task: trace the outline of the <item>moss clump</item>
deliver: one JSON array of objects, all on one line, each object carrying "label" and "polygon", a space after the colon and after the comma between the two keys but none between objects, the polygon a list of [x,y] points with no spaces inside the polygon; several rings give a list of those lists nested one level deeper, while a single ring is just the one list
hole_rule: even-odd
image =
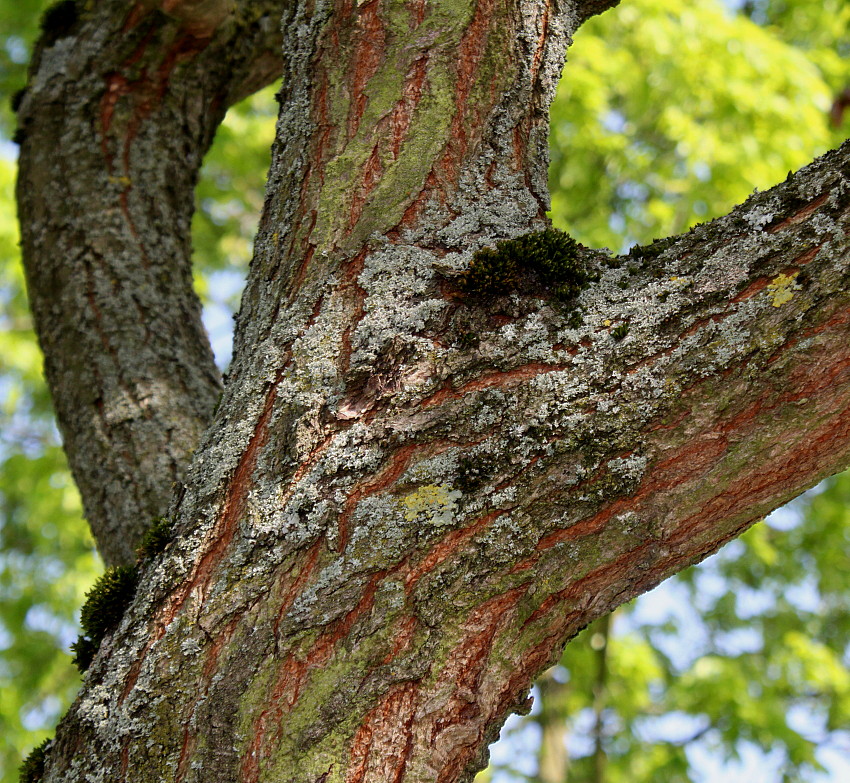
[{"label": "moss clump", "polygon": [[44,773],[44,769],[47,750],[51,742],[49,738],[34,748],[27,757],[21,764],[19,768],[19,779],[20,783],[35,783],[43,778]]},{"label": "moss clump", "polygon": [[571,299],[597,277],[588,270],[579,253],[579,244],[566,233],[550,227],[544,231],[527,234],[514,239],[497,242],[495,249],[485,248],[475,253],[470,266],[460,279],[460,288],[464,293],[479,297],[499,296],[521,288],[530,277],[535,278],[559,300],[563,301]]},{"label": "moss clump", "polygon": [[626,324],[620,324],[612,330],[611,334],[615,341],[619,341],[623,339],[628,335],[629,331],[629,326]]},{"label": "moss clump", "polygon": [[72,647],[75,654],[74,661],[81,673],[87,669],[94,657],[101,642],[108,632],[117,627],[127,607],[134,596],[138,577],[136,566],[119,566],[107,569],[87,594],[81,613],[81,624],[83,633]]},{"label": "moss clump", "polygon": [[43,44],[48,47],[53,45],[60,39],[68,36],[79,19],[78,9],[76,0],[62,0],[47,8],[43,15],[40,24],[43,35],[42,40]]},{"label": "moss clump", "polygon": [[15,91],[10,98],[10,105],[13,113],[17,113],[27,92],[26,86]]},{"label": "moss clump", "polygon": [[514,259],[501,251],[505,243],[499,242],[496,250],[485,248],[475,253],[471,264],[461,279],[460,287],[466,293],[479,296],[487,295],[494,296],[499,296],[517,288],[520,280],[519,271]]},{"label": "moss clump", "polygon": [[[629,250],[628,255],[630,259],[637,260],[644,264],[652,262],[676,242],[676,237],[668,237],[660,239],[654,239],[651,244],[642,246],[636,245]],[[629,270],[632,275],[631,268],[631,264]]]},{"label": "moss clump", "polygon": [[86,671],[90,666],[99,648],[99,643],[85,636],[80,635],[75,642],[71,644],[70,648],[73,655],[72,662],[78,669],[81,673]]},{"label": "moss clump", "polygon": [[160,517],[154,519],[151,526],[144,535],[140,544],[136,551],[137,556],[140,561],[146,559],[151,559],[163,552],[168,544],[173,540],[174,534],[174,521],[166,517]]}]

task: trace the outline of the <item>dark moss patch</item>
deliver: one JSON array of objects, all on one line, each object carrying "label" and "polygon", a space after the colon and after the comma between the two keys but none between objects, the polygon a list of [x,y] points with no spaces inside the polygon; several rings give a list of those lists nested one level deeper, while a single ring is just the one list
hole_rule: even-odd
[{"label": "dark moss patch", "polygon": [[22,103],[27,91],[25,86],[15,91],[12,95],[10,99],[10,105],[13,112],[17,113]]},{"label": "dark moss patch", "polygon": [[42,17],[40,25],[42,32],[41,43],[46,47],[52,46],[59,40],[70,35],[79,18],[78,8],[76,0],[62,0],[47,9]]},{"label": "dark moss patch", "polygon": [[81,673],[87,670],[90,666],[99,648],[99,643],[85,636],[80,635],[75,642],[71,644],[70,648],[73,655],[72,662]]},{"label": "dark moss patch", "polygon": [[[675,236],[661,239],[655,239],[650,245],[640,246],[633,246],[627,254],[630,259],[639,261],[643,264],[651,263],[677,241]],[[631,263],[628,267],[630,274],[634,274]]]},{"label": "dark moss patch", "polygon": [[584,321],[584,316],[581,308],[576,308],[566,316],[566,323],[569,328],[576,329],[580,328]]},{"label": "dark moss patch", "polygon": [[620,324],[614,328],[611,332],[612,337],[616,340],[619,341],[625,338],[629,332],[629,328],[628,324]]},{"label": "dark moss patch", "polygon": [[550,227],[544,231],[527,234],[514,239],[497,242],[495,249],[485,248],[475,253],[470,266],[461,277],[459,286],[462,292],[475,298],[487,298],[504,295],[514,291],[525,291],[541,285],[557,300],[566,301],[572,299],[592,281],[598,279],[587,267],[579,252],[580,245],[566,233]]},{"label": "dark moss patch", "polygon": [[21,764],[19,768],[19,779],[20,783],[35,783],[43,778],[47,750],[51,742],[49,738],[34,748],[27,757]]},{"label": "dark moss patch", "polygon": [[492,472],[492,466],[480,458],[461,457],[458,463],[458,470],[455,483],[458,489],[465,494],[471,493],[483,486],[490,479]]},{"label": "dark moss patch", "polygon": [[167,546],[174,538],[174,525],[173,520],[165,517],[160,517],[153,520],[152,524],[143,537],[141,542],[136,551],[137,556],[139,560],[151,559],[163,552]]},{"label": "dark moss patch", "polygon": [[101,642],[108,632],[117,627],[127,607],[134,597],[138,576],[136,566],[119,566],[110,568],[99,578],[87,595],[81,613],[81,624],[83,633],[72,647],[75,654],[74,662],[81,671],[85,671],[94,657]]}]

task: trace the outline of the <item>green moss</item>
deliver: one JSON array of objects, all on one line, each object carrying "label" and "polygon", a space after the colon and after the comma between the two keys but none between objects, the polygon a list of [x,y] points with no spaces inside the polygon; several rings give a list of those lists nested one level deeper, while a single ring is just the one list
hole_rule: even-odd
[{"label": "green moss", "polygon": [[566,321],[568,328],[577,329],[584,323],[584,316],[581,308],[576,308],[568,314]]},{"label": "green moss", "polygon": [[519,270],[513,256],[503,251],[503,247],[506,243],[499,242],[496,250],[485,248],[476,252],[469,268],[464,274],[461,280],[461,289],[466,293],[476,296],[496,296],[505,294],[519,287],[520,277]]},{"label": "green moss", "polygon": [[625,338],[629,331],[629,324],[620,324],[613,329],[611,333],[612,337],[616,340],[619,341]]},{"label": "green moss", "polygon": [[502,295],[521,288],[529,276],[536,278],[557,300],[564,301],[572,299],[591,282],[598,278],[588,270],[579,253],[579,244],[566,233],[553,228],[524,235],[514,239],[497,242],[495,249],[485,248],[475,253],[470,266],[461,277],[460,288],[466,294],[477,297],[489,297]]},{"label": "green moss", "polygon": [[[676,240],[675,236],[654,240],[650,245],[640,246],[633,246],[628,253],[628,257],[634,260],[639,260],[644,264],[652,261],[668,249]],[[631,264],[629,268],[631,274]]]},{"label": "green moss", "polygon": [[174,525],[173,520],[165,517],[154,518],[151,526],[144,535],[140,544],[136,551],[137,556],[140,561],[146,559],[151,559],[163,552],[168,544],[173,540],[174,534]]},{"label": "green moss", "polygon": [[80,635],[70,648],[73,655],[72,662],[81,673],[87,670],[90,666],[99,648],[99,642],[96,642],[86,636]]},{"label": "green moss", "polygon": [[45,761],[47,750],[51,742],[50,737],[34,748],[27,757],[21,764],[19,768],[19,779],[20,783],[34,783],[42,779],[44,772]]},{"label": "green moss", "polygon": [[124,612],[134,596],[138,577],[136,566],[119,566],[110,568],[101,576],[87,594],[81,613],[81,624],[83,633],[72,647],[75,654],[74,661],[80,671],[85,671],[90,664],[103,638],[119,624]]}]

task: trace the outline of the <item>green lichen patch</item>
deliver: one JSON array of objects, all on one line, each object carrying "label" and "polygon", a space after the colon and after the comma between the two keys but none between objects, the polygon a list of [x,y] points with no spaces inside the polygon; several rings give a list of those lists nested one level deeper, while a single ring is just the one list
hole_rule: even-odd
[{"label": "green lichen patch", "polygon": [[50,737],[34,748],[22,763],[19,768],[19,779],[20,783],[35,783],[43,778],[44,772],[45,761],[48,748],[51,742]]},{"label": "green lichen patch", "polygon": [[587,267],[579,252],[580,246],[571,236],[557,229],[551,228],[542,231],[523,235],[511,240],[498,241],[495,248],[485,248],[475,253],[470,266],[460,279],[460,290],[471,297],[485,298],[503,295],[515,291],[524,291],[535,280],[540,284],[558,301],[567,301],[573,298],[591,282],[598,278]]},{"label": "green lichen patch", "polygon": [[146,532],[136,552],[139,561],[153,558],[164,551],[167,545],[173,540],[174,534],[174,521],[166,517],[160,517],[154,519],[150,527]]},{"label": "green lichen patch", "polygon": [[138,577],[136,566],[119,566],[110,568],[101,576],[87,594],[81,613],[81,624],[83,633],[72,646],[75,664],[81,672],[86,670],[92,661],[103,638],[119,624],[124,612],[134,596]]}]

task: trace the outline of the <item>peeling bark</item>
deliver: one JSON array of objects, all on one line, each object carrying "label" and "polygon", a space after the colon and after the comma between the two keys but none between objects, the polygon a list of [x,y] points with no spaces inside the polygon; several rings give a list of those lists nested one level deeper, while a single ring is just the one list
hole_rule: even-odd
[{"label": "peeling bark", "polygon": [[141,576],[140,589],[121,626],[103,645],[49,753],[46,780],[318,781],[354,783],[469,780],[486,761],[486,749],[509,712],[526,709],[529,684],[583,626],[715,550],[774,508],[850,462],[850,319],[848,286],[850,143],[718,220],[624,257],[582,250],[598,278],[567,307],[542,287],[475,299],[457,285],[475,250],[545,226],[547,112],[570,36],[594,4],[488,0],[435,6],[371,1],[293,4],[284,14],[285,80],[268,194],[237,330],[233,362],[220,408],[193,456],[183,491],[171,503],[180,536]]}]

